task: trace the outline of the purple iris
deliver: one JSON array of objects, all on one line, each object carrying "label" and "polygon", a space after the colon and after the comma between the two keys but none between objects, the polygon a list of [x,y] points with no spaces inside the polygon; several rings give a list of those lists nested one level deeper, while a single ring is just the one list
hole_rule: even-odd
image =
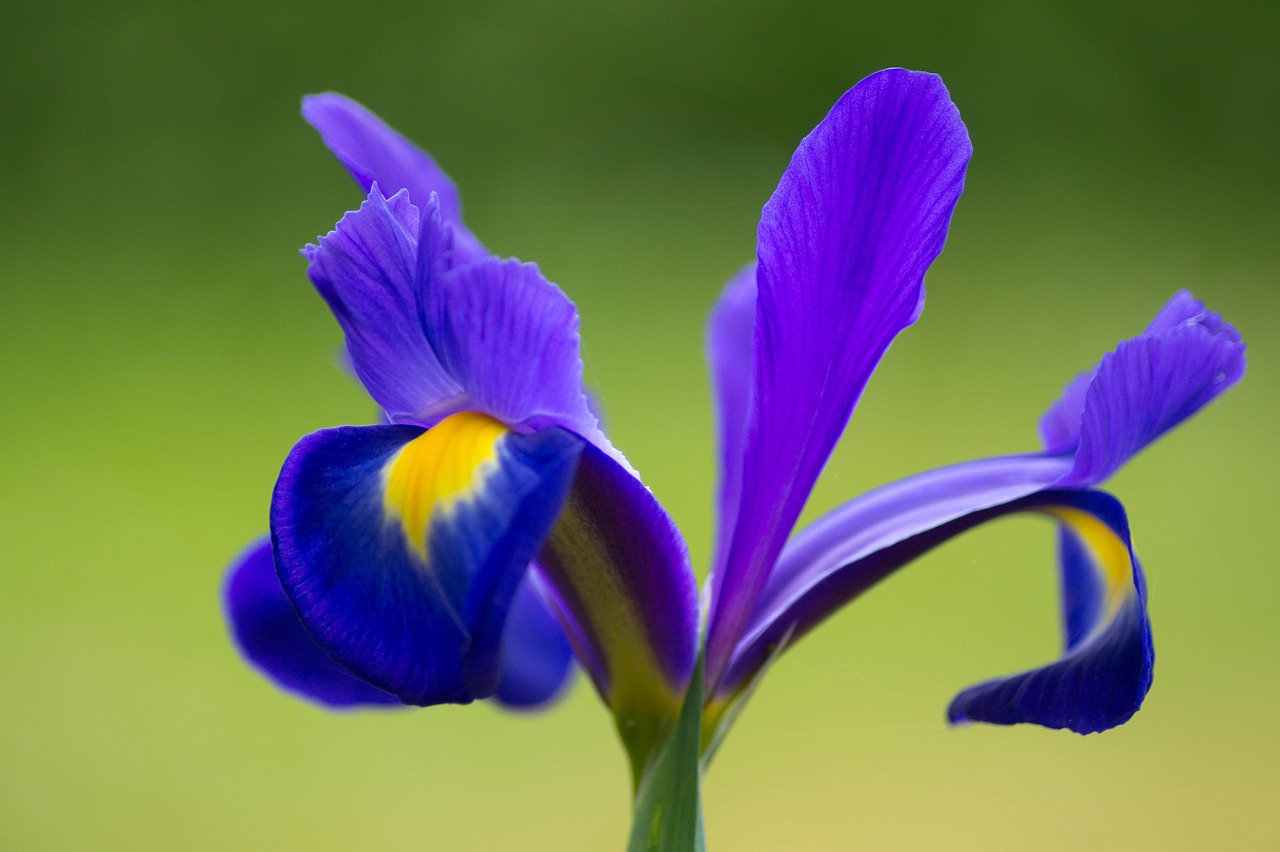
[{"label": "purple iris", "polygon": [[431,159],[360,106],[335,94],[307,98],[303,113],[368,194],[365,202],[304,253],[311,278],[345,332],[353,369],[390,422],[324,430],[303,438],[286,459],[271,502],[271,539],[252,546],[232,567],[225,598],[233,632],[243,653],[279,685],[328,705],[465,702],[492,697],[514,706],[535,706],[556,696],[576,658],[610,708],[634,763],[641,766],[670,733],[700,649],[705,656],[703,729],[706,748],[719,740],[769,663],[829,615],[920,554],[987,520],[1021,511],[1044,516],[1058,526],[1064,655],[1042,668],[970,687],[951,702],[950,720],[1038,724],[1088,733],[1122,724],[1138,709],[1149,687],[1153,660],[1144,581],[1120,502],[1094,488],[1146,445],[1241,379],[1245,348],[1235,329],[1184,292],[1174,296],[1145,330],[1074,381],[1041,421],[1044,451],[962,463],[901,480],[846,503],[793,535],[795,521],[875,367],[896,335],[921,315],[924,272],[941,251],[971,153],[967,132],[942,82],[934,75],[891,69],[868,77],[843,96],[797,150],[761,217],[756,261],[730,282],[711,316],[708,347],[719,412],[721,468],[717,554],[700,614],[696,584],[679,531],[598,425],[583,390],[575,308],[534,266],[493,257],[463,224],[457,190]]}]

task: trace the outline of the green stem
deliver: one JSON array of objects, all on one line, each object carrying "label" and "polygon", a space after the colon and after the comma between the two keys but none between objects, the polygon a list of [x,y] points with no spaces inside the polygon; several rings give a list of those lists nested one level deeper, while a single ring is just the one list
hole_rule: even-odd
[{"label": "green stem", "polygon": [[706,848],[701,810],[700,787],[700,762],[704,668],[701,654],[695,666],[681,712],[671,737],[647,765],[639,780],[633,825],[627,852],[705,852]]}]

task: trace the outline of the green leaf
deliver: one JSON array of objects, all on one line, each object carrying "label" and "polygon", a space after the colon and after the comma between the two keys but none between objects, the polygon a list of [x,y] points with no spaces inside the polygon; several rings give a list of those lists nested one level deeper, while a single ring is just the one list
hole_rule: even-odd
[{"label": "green leaf", "polygon": [[672,736],[643,773],[638,789],[633,826],[627,852],[705,852],[706,848],[701,809],[700,788],[700,751],[704,663],[700,654],[693,672],[681,712]]}]

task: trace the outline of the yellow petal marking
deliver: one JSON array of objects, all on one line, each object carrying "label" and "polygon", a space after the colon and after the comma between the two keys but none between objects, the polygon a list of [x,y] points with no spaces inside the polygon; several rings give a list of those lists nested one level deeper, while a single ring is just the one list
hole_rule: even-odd
[{"label": "yellow petal marking", "polygon": [[1092,514],[1075,508],[1059,506],[1047,507],[1043,511],[1068,525],[1080,538],[1090,552],[1094,566],[1102,576],[1106,590],[1106,617],[1100,620],[1097,629],[1110,622],[1126,598],[1133,590],[1133,571],[1128,547],[1112,529]]},{"label": "yellow petal marking", "polygon": [[426,560],[429,527],[433,514],[438,511],[447,512],[475,491],[485,477],[488,468],[496,464],[496,443],[509,431],[506,426],[486,415],[467,411],[449,416],[399,450],[384,466],[384,508],[389,519],[398,519],[406,539],[422,559]]}]

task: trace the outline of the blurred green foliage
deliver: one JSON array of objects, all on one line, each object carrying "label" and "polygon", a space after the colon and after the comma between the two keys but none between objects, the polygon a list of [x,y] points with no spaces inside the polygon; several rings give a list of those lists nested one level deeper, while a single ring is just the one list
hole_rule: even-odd
[{"label": "blurred green foliage", "polygon": [[5,7],[0,61],[0,529],[0,847],[18,849],[621,848],[628,823],[626,769],[605,715],[584,683],[564,706],[528,719],[481,707],[333,716],[277,694],[234,657],[216,600],[223,565],[264,526],[270,485],[292,441],[315,427],[369,421],[372,404],[335,366],[339,332],[307,284],[295,251],[359,201],[355,189],[296,113],[302,93],[335,88],[360,99],[430,150],[462,186],[470,225],[494,250],[534,260],[580,304],[590,381],[602,392],[613,434],[687,533],[699,571],[710,550],[714,451],[701,350],[701,323],[722,282],[753,254],[755,219],[794,147],[844,89],[878,67],[902,65],[941,72],[967,121],[977,150],[947,249],[929,277],[929,309],[886,358],[811,504],[809,516],[877,483],[943,462],[1034,447],[1034,420],[1069,377],[1142,325],[1174,290],[1185,286],[1236,322],[1253,348],[1244,385],[1137,460],[1109,486],[1127,503],[1149,575],[1159,663],[1148,707],[1125,729],[1089,738],[1035,729],[945,728],[942,707],[965,684],[1040,662],[1057,653],[1051,535],[1040,523],[1012,520],[976,532],[895,577],[782,660],[722,752],[705,788],[712,849],[978,848],[1261,849],[1280,845],[1277,626],[1280,586],[1274,542],[1278,226],[1280,222],[1280,11],[1274,3],[678,3],[99,4],[56,1]]}]

